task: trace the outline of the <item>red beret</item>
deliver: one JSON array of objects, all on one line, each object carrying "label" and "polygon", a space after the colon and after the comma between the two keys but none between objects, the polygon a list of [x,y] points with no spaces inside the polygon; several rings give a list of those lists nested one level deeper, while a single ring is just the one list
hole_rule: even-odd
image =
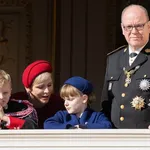
[{"label": "red beret", "polygon": [[51,64],[47,61],[43,60],[38,60],[28,65],[25,69],[22,76],[22,81],[23,85],[27,88],[31,87],[32,84],[34,79],[40,74],[46,72],[52,72],[52,68]]}]

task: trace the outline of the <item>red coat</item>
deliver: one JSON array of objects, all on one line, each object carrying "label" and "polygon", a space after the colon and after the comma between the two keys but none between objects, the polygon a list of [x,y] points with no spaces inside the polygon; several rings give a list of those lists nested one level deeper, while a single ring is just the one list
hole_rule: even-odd
[{"label": "red coat", "polygon": [[[43,124],[46,119],[53,116],[57,111],[61,110],[65,110],[64,103],[64,102],[58,95],[54,94],[52,94],[50,98],[48,103],[46,105],[41,108],[35,108],[37,112],[38,117],[39,127],[41,129],[43,129]],[[22,99],[26,100],[29,99],[27,93],[25,92],[20,92],[12,94],[12,98],[18,99]]]}]

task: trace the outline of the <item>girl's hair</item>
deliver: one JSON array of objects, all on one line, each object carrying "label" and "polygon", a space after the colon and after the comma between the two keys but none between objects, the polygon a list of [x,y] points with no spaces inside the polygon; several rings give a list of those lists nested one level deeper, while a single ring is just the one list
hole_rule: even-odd
[{"label": "girl's hair", "polygon": [[[71,97],[76,96],[81,96],[84,94],[76,88],[71,85],[67,84],[66,84],[62,86],[60,90],[60,96],[63,100],[65,97],[73,96]],[[88,97],[88,103],[89,105],[94,101],[96,100],[96,97],[94,93],[93,92],[87,95],[88,94],[86,94]]]},{"label": "girl's hair", "polygon": [[9,82],[11,86],[11,78],[9,74],[3,70],[0,70],[0,87],[2,87],[5,83]]}]

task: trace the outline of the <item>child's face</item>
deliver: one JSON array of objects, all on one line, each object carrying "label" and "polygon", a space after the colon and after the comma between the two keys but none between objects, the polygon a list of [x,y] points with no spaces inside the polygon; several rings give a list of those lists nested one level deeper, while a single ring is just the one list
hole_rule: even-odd
[{"label": "child's face", "polygon": [[36,100],[40,101],[43,105],[44,104],[48,103],[50,97],[53,91],[53,84],[52,80],[51,75],[50,73],[46,73],[48,74],[43,78],[41,79],[37,82],[33,83],[32,89],[30,89],[31,97],[34,95],[35,98],[36,96]]},{"label": "child's face", "polygon": [[64,100],[64,105],[69,114],[75,114],[79,117],[83,112],[86,108],[87,106],[87,97],[88,96],[84,95],[79,96],[81,95],[77,96],[73,96],[65,97]]},{"label": "child's face", "polygon": [[0,88],[0,105],[3,107],[5,107],[7,104],[11,95],[11,86],[9,82],[7,82],[1,87]]}]

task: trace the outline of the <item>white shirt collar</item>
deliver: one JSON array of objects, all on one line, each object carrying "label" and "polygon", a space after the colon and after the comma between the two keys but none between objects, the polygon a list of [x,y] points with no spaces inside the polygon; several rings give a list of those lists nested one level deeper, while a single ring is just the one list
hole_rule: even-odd
[{"label": "white shirt collar", "polygon": [[129,46],[129,55],[134,52],[135,53],[139,54],[144,47],[145,45],[142,47],[133,51],[130,45]]},{"label": "white shirt collar", "polygon": [[[135,53],[137,53],[137,55],[139,54],[146,44],[144,46],[134,51],[132,49],[130,45],[129,46],[129,55],[134,52]],[[135,58],[130,58],[129,56],[129,64],[131,67],[132,62],[133,63],[137,56],[134,57]]]}]

